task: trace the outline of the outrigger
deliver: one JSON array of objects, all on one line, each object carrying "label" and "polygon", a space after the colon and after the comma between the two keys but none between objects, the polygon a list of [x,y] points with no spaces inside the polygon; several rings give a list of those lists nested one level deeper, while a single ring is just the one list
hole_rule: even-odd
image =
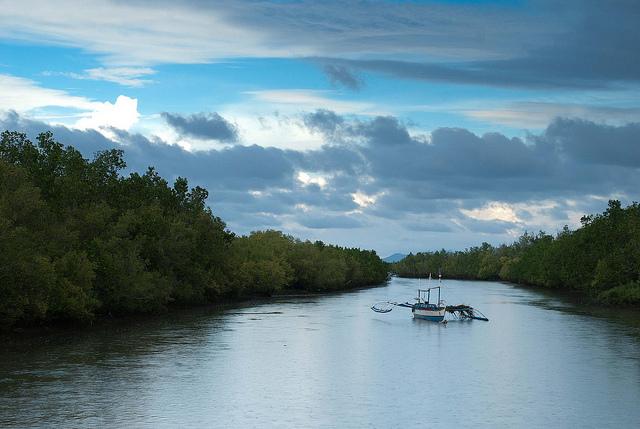
[{"label": "outrigger", "polygon": [[[380,313],[387,313],[391,311],[394,306],[411,308],[412,312],[414,318],[446,323],[445,317],[447,313],[451,314],[454,318],[462,320],[469,319],[473,320],[490,321],[487,317],[478,310],[470,306],[462,304],[460,305],[445,305],[445,303],[441,298],[441,286],[424,289],[418,289],[416,299],[416,303],[412,304],[408,302],[404,303],[391,302],[387,301],[375,303],[371,308],[374,311]],[[438,295],[437,304],[431,302],[432,292],[437,290]]]}]

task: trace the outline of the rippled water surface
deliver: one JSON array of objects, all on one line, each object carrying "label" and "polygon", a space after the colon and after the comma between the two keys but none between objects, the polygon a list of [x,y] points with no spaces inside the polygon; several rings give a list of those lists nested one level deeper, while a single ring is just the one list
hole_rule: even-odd
[{"label": "rippled water surface", "polygon": [[323,297],[283,298],[269,302],[220,311],[200,309],[152,319],[112,323],[74,333],[67,331],[4,341],[0,353],[0,426],[7,427],[186,427],[320,427],[324,428],[405,427],[640,427],[640,324],[636,316],[610,311],[584,310],[553,296],[501,283],[445,281],[444,297],[449,304],[468,303],[482,310],[492,321],[452,321],[446,325],[412,319],[410,309],[397,308],[386,314],[373,313],[368,307],[379,300],[410,301],[419,281],[395,278],[388,286]]}]

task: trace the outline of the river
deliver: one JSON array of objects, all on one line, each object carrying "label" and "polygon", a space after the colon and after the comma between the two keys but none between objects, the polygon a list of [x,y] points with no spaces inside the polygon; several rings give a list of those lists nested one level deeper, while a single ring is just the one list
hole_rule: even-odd
[{"label": "river", "polygon": [[450,304],[469,303],[487,315],[491,321],[451,321],[446,325],[412,319],[410,309],[398,308],[387,314],[377,314],[368,308],[379,300],[410,301],[423,281],[394,278],[385,286],[326,296],[283,298],[224,310],[200,309],[175,312],[164,316],[106,323],[76,332],[65,330],[4,341],[0,355],[0,427],[130,427],[319,428],[467,427],[518,428],[561,427],[640,427],[640,324],[637,317],[620,312],[587,310],[559,297],[534,290],[496,282],[444,281],[443,297]]}]

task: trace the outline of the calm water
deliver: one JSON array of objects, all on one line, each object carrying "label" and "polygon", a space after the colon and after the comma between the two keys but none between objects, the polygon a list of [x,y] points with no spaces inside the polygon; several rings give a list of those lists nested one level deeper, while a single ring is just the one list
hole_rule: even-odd
[{"label": "calm water", "polygon": [[150,320],[102,326],[74,334],[68,332],[4,343],[0,353],[0,426],[39,427],[63,426],[72,427],[285,427],[289,428],[432,427],[640,427],[640,327],[637,320],[613,313],[590,314],[552,296],[499,283],[447,281],[444,296],[448,303],[468,303],[482,310],[492,321],[452,322],[445,325],[413,320],[409,309],[396,308],[389,314],[376,314],[368,307],[377,300],[411,300],[419,283],[415,280],[393,279],[388,286],[331,296],[288,299],[218,312],[202,309]]}]

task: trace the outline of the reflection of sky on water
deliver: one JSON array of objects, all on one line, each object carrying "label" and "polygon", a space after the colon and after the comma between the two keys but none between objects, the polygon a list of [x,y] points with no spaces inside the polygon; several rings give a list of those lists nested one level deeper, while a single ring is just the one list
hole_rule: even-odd
[{"label": "reflection of sky on water", "polygon": [[613,426],[629,427],[640,420],[640,339],[638,326],[620,319],[610,320],[602,310],[591,316],[590,311],[548,293],[497,283],[446,281],[443,296],[449,304],[466,303],[477,307],[490,318],[490,322],[452,321],[445,325],[411,319],[410,309],[398,308],[384,315],[369,311],[369,305],[380,300],[411,301],[419,284],[416,280],[394,278],[389,286],[321,297],[284,298],[221,312],[204,309],[171,314],[161,318],[109,323],[75,333],[55,332],[48,336],[11,340],[0,355],[0,423],[4,426],[95,425],[159,427],[192,426],[245,427],[409,427],[429,415],[429,421],[441,425],[510,427]]}]

